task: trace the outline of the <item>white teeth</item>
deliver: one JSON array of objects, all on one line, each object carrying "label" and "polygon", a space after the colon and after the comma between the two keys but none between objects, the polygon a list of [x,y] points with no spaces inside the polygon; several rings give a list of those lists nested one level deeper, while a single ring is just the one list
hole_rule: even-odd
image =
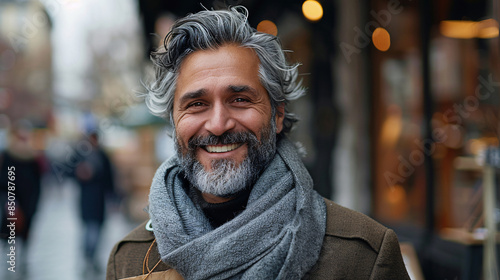
[{"label": "white teeth", "polygon": [[239,147],[239,144],[229,144],[231,145],[215,146],[206,146],[206,150],[211,153],[221,153],[228,152],[234,150]]}]

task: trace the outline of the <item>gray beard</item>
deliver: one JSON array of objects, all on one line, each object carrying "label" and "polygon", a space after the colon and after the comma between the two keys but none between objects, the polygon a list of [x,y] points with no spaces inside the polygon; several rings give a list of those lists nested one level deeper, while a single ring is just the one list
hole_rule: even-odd
[{"label": "gray beard", "polygon": [[[254,134],[250,132],[238,133],[242,134],[246,144],[248,153],[244,160],[238,166],[232,159],[225,159],[215,160],[211,162],[211,171],[206,171],[202,164],[196,158],[196,150],[199,143],[204,145],[221,143],[228,144],[234,140],[225,140],[224,135],[219,137],[215,136],[200,137],[189,141],[188,148],[182,148],[174,134],[176,151],[187,180],[201,192],[211,194],[220,197],[229,197],[251,186],[256,180],[262,171],[273,158],[276,150],[276,127],[273,121],[271,125],[262,129],[261,134],[261,141],[259,142]],[[237,133],[230,133],[226,138],[230,138]],[[219,138],[223,140],[216,140]]]},{"label": "gray beard", "polygon": [[253,175],[255,171],[250,162],[248,156],[238,167],[233,160],[219,160],[212,162],[212,170],[209,172],[205,171],[204,167],[197,160],[194,164],[192,170],[192,175],[187,173],[186,172],[188,180],[199,190],[203,193],[211,194],[220,197],[229,197],[243,190],[255,180]]}]

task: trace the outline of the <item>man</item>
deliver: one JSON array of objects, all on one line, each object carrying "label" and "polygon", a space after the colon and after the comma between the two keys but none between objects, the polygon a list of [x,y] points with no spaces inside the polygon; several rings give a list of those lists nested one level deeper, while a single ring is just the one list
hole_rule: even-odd
[{"label": "man", "polygon": [[105,209],[106,199],[112,195],[114,190],[113,167],[110,159],[99,143],[99,134],[93,130],[88,137],[88,142],[91,148],[85,156],[80,159],[74,171],[74,177],[80,188],[80,213],[84,228],[83,241],[85,264],[84,273],[99,273],[102,269],[97,261],[96,254],[101,236],[102,227],[105,217]]},{"label": "man", "polygon": [[[41,182],[46,168],[46,159],[44,154],[34,149],[33,144],[34,137],[32,124],[27,120],[23,119],[18,121],[9,129],[8,142],[6,149],[0,152],[0,247],[2,252],[11,253],[11,251],[15,251],[17,263],[17,272],[21,278],[13,277],[16,279],[24,278],[29,272],[27,258],[30,253],[31,234],[39,203],[41,190]],[[5,272],[0,272],[0,278],[5,279],[12,279],[12,273],[6,267]],[[16,250],[11,250],[14,246]]]},{"label": "man", "polygon": [[227,11],[203,11],[178,20],[165,40],[165,49],[152,55],[157,67],[156,80],[150,88],[146,101],[151,111],[160,116],[169,117],[173,124],[177,155],[163,163],[156,174],[151,187],[149,205],[150,224],[138,227],[114,247],[108,263],[107,279],[120,279],[142,275],[156,276],[162,279],[408,279],[396,235],[390,230],[361,214],[341,207],[319,196],[313,189],[313,183],[293,145],[286,137],[296,119],[287,111],[287,103],[303,94],[303,90],[297,82],[297,66],[287,64],[283,51],[276,37],[255,31],[247,24],[247,10],[241,7],[234,7]]}]

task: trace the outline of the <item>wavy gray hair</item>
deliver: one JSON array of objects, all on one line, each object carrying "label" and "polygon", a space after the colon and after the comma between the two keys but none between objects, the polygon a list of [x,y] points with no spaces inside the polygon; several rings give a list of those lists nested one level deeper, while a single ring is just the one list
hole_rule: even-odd
[{"label": "wavy gray hair", "polygon": [[297,81],[299,63],[291,65],[287,63],[284,52],[278,38],[272,35],[257,31],[248,24],[248,10],[241,5],[224,10],[211,11],[207,10],[186,16],[175,23],[169,33],[165,38],[163,47],[152,53],[151,58],[155,65],[155,80],[147,87],[146,104],[153,114],[165,118],[169,117],[172,121],[173,102],[177,79],[180,67],[183,60],[187,55],[198,50],[215,49],[223,45],[234,43],[254,50],[260,61],[259,74],[261,83],[268,92],[271,102],[273,116],[278,105],[285,103],[285,115],[282,132],[289,132],[297,119],[294,114],[288,112],[287,103],[302,96],[305,92],[300,81]]}]

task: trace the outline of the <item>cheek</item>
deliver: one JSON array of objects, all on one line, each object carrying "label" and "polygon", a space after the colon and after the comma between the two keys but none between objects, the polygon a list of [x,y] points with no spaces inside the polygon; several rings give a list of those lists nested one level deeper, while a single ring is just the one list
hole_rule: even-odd
[{"label": "cheek", "polygon": [[186,148],[189,140],[194,134],[195,129],[190,126],[183,120],[182,121],[176,122],[175,125],[175,136],[177,140],[177,141],[182,148]]},{"label": "cheek", "polygon": [[271,119],[271,115],[269,114],[250,114],[248,115],[242,115],[239,122],[240,123],[248,130],[249,130],[254,134],[255,134],[260,141],[262,129],[270,126]]}]

